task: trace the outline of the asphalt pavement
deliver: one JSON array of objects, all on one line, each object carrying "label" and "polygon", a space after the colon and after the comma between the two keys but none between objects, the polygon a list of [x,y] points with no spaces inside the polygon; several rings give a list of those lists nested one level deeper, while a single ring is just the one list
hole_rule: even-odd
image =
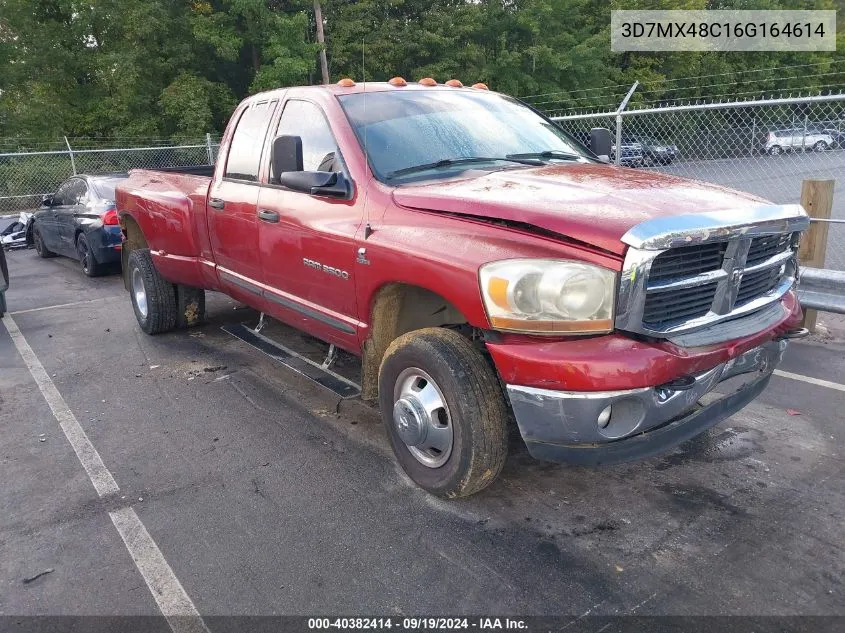
[{"label": "asphalt pavement", "polygon": [[[341,401],[220,330],[225,323],[257,322],[256,312],[210,292],[208,322],[200,328],[151,337],[140,332],[119,276],[85,279],[74,262],[61,258],[40,260],[32,250],[8,253],[11,282],[8,316],[0,335],[0,615],[159,615],[161,606],[186,597],[213,632],[224,627],[213,615],[567,615],[573,622],[598,615],[845,615],[844,391],[776,376],[763,396],[734,417],[668,455],[612,468],[588,469],[533,461],[515,436],[504,474],[491,488],[469,499],[444,502],[415,487],[395,464],[377,411],[360,401]],[[845,345],[793,343],[782,370],[810,378],[845,383]],[[116,485],[99,496],[82,464],[93,464],[91,452],[77,456],[54,412],[63,401]],[[275,323],[269,333],[306,355],[321,359],[325,344]],[[358,361],[343,355],[338,370],[354,377]],[[139,521],[133,533],[114,518],[134,515]],[[31,370],[34,357],[45,373],[40,382]],[[33,353],[29,361],[19,352],[24,340]]]}]

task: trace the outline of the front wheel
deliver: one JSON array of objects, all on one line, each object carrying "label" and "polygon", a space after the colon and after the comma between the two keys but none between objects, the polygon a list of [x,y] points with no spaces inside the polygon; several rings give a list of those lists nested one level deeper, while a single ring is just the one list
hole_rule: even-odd
[{"label": "front wheel", "polygon": [[402,335],[389,346],[379,370],[379,401],[383,419],[394,452],[401,466],[416,484],[435,495],[448,498],[468,496],[488,487],[501,472],[507,453],[507,406],[497,378],[490,364],[469,340],[454,331],[442,328],[427,328]]},{"label": "front wheel", "polygon": [[137,322],[143,331],[150,335],[169,331],[175,328],[177,323],[177,306],[175,289],[172,283],[164,279],[158,272],[153,263],[149,249],[139,249],[131,252],[128,258],[128,276],[131,301]]},{"label": "front wheel", "polygon": [[829,149],[829,147],[827,143],[823,141],[817,141],[813,146],[813,151],[817,152],[821,152],[825,151]]},{"label": "front wheel", "polygon": [[768,153],[773,156],[776,156],[781,154],[782,153],[782,149],[779,145],[775,145],[770,148],[769,147]]}]

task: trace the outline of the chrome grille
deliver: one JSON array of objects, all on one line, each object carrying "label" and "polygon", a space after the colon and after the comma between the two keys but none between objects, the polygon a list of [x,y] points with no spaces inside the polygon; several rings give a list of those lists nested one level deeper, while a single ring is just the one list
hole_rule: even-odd
[{"label": "chrome grille", "polygon": [[643,316],[643,322],[652,328],[656,329],[679,320],[700,317],[706,315],[710,310],[716,290],[718,284],[716,282],[672,292],[653,293],[648,295]]},{"label": "chrome grille", "polygon": [[737,295],[735,304],[740,306],[770,291],[776,287],[781,278],[780,267],[773,267],[768,269],[746,274],[742,278]]},{"label": "chrome grille", "polygon": [[788,272],[785,263],[794,256],[792,245],[792,233],[731,240],[670,249],[655,257],[649,268],[642,322],[650,331],[668,329],[693,319],[703,318],[712,313],[717,315],[726,314],[774,290]]},{"label": "chrome grille", "polygon": [[750,266],[758,264],[778,253],[783,252],[789,245],[792,234],[780,234],[782,235],[763,236],[752,239],[751,246],[746,261],[746,266]]},{"label": "chrome grille", "polygon": [[681,247],[666,251],[655,258],[650,269],[649,278],[652,282],[669,279],[695,275],[711,270],[717,269],[721,267],[727,243],[723,242]]},{"label": "chrome grille", "polygon": [[[796,250],[800,234],[808,225],[808,220],[800,206],[787,207],[766,207],[740,212],[709,214],[705,216],[680,216],[675,230],[673,218],[662,218],[645,222],[631,229],[622,239],[630,246],[621,275],[617,304],[616,325],[618,329],[653,337],[677,340],[693,340],[682,336],[725,321],[723,340],[729,340],[737,319],[759,313],[779,300],[793,285],[797,276]],[[769,310],[765,319],[773,319],[783,312]],[[720,339],[718,334],[710,334],[707,339]]]},{"label": "chrome grille", "polygon": [[[649,269],[642,323],[648,328],[658,330],[692,319],[704,317],[711,312],[722,315],[726,305],[728,310],[741,306],[773,290],[787,271],[782,270],[785,255],[792,253],[792,234],[777,234],[742,240],[717,242],[670,249],[655,257]],[[720,291],[731,295],[717,300]],[[753,272],[745,273],[746,268],[759,268]]]}]

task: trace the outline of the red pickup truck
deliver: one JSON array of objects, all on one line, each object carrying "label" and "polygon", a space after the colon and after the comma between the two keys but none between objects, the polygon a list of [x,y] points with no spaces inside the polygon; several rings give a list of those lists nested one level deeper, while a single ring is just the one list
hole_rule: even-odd
[{"label": "red pickup truck", "polygon": [[150,335],[197,322],[204,314],[204,289],[219,290],[254,308],[361,357],[361,397],[378,402],[397,459],[414,482],[436,495],[452,497],[476,493],[496,479],[506,458],[509,423],[514,420],[533,457],[582,464],[608,464],[650,456],[671,449],[738,411],[764,390],[790,339],[802,335],[800,307],[792,290],[797,276],[796,248],[809,220],[800,205],[783,206],[718,186],[604,164],[611,145],[606,131],[594,130],[592,152],[537,111],[484,87],[395,79],[390,82],[287,88],[251,96],[238,106],[223,136],[216,166],[179,171],[135,170],[116,190],[123,237],[124,277],[140,327]]}]

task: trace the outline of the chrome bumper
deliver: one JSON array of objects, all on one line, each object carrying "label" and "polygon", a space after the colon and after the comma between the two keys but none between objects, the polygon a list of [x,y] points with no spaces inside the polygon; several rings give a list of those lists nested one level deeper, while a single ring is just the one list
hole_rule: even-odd
[{"label": "chrome bumper", "polygon": [[[598,392],[564,392],[512,385],[506,387],[518,425],[532,455],[540,459],[581,463],[615,463],[649,456],[671,448],[735,413],[758,395],[765,387],[772,373],[781,360],[788,344],[786,340],[770,342],[688,379],[684,385],[666,385],[620,391]],[[721,383],[740,374],[754,374],[738,391],[702,406],[699,401]],[[598,425],[599,416],[609,407],[610,414],[605,427]]]}]

